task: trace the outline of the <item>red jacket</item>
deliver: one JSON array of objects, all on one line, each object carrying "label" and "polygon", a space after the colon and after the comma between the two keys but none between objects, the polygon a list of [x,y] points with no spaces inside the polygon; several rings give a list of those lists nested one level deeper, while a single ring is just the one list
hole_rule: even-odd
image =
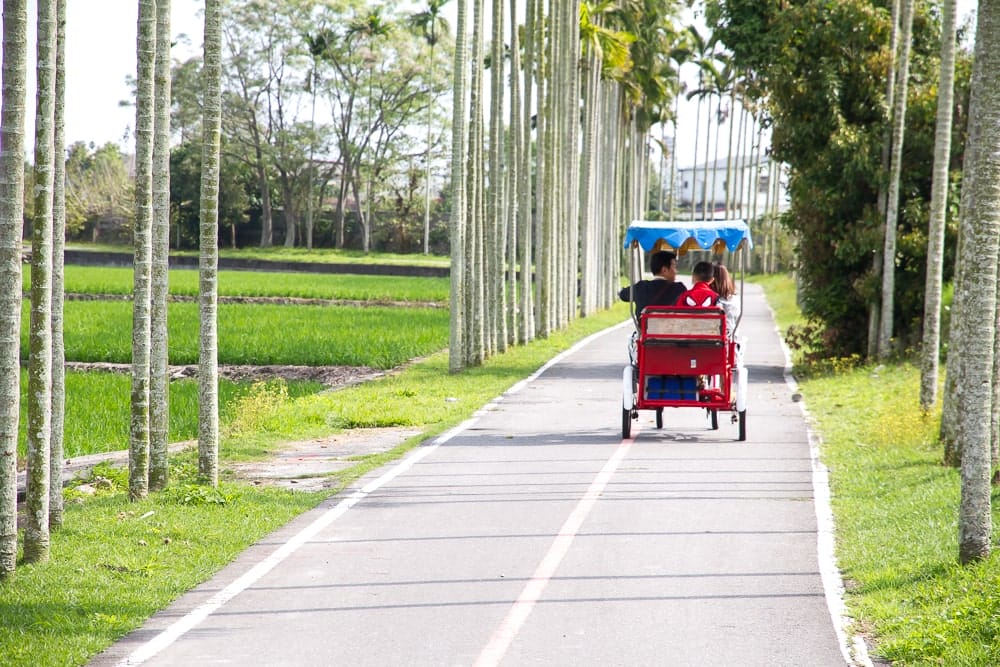
[{"label": "red jacket", "polygon": [[690,289],[680,295],[675,304],[675,305],[688,307],[705,308],[716,306],[719,298],[718,294],[710,288],[710,282],[698,282]]}]

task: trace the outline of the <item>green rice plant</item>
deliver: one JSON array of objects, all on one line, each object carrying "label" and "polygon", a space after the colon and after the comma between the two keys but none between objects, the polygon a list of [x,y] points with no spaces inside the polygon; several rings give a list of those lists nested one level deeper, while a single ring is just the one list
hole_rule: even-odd
[{"label": "green rice plant", "polygon": [[[380,276],[345,274],[285,273],[275,272],[219,270],[219,296],[276,297],[383,302],[445,303],[448,299],[450,285],[449,278]],[[131,295],[133,288],[133,270],[126,267],[91,267],[67,265],[65,269],[65,291],[69,293],[124,296]],[[198,294],[198,271],[191,269],[173,269],[169,275],[170,294],[174,295],[194,297]],[[30,285],[30,271],[25,271],[23,276],[24,290]]]},{"label": "green rice plant", "polygon": [[[64,432],[64,450],[67,458],[97,453],[128,449],[129,438],[131,377],[127,374],[71,371],[66,374],[66,406]],[[198,388],[196,379],[181,379],[170,382],[169,441],[174,442],[196,439],[198,432]],[[223,426],[236,417],[242,397],[254,391],[252,383],[219,380],[220,417]],[[286,382],[278,380],[268,384],[278,384],[287,395],[297,397],[320,391],[324,386],[316,382]],[[23,457],[26,451],[27,374],[22,371],[21,382],[21,413],[19,425],[19,454]]]},{"label": "green rice plant", "polygon": [[[331,365],[362,366],[387,369],[444,348],[447,344],[449,315],[446,309],[422,308],[297,306],[222,304],[218,308],[219,328],[219,363],[262,365]],[[131,330],[132,308],[129,302],[66,302],[64,311],[66,359],[72,361],[127,363],[131,358]],[[171,303],[168,310],[169,357],[172,364],[192,364],[198,361],[198,307],[196,303]],[[26,309],[22,321],[22,354],[28,354],[28,318]]]}]

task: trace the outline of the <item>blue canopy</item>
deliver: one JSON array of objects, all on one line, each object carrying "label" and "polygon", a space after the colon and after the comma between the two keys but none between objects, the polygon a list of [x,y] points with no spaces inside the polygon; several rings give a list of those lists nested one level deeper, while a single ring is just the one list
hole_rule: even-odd
[{"label": "blue canopy", "polygon": [[753,244],[749,227],[743,219],[727,220],[677,221],[634,221],[628,226],[623,247],[627,248],[636,243],[646,252],[671,247],[682,255],[688,250],[712,250],[719,253],[724,249],[734,251],[744,246],[752,250]]}]

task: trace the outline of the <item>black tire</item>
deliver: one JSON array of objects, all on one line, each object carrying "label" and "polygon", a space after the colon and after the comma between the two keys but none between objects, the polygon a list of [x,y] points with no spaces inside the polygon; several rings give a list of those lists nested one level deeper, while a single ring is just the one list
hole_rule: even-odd
[{"label": "black tire", "polygon": [[622,439],[629,439],[631,434],[631,423],[632,419],[630,410],[623,408],[622,411]]},{"label": "black tire", "polygon": [[718,430],[719,428],[718,414],[718,410],[712,409],[710,410],[711,426],[711,430]]},{"label": "black tire", "polygon": [[738,421],[738,441],[746,441],[746,409],[738,413],[739,416]]},{"label": "black tire", "polygon": [[663,429],[663,408],[656,408],[656,429]]}]

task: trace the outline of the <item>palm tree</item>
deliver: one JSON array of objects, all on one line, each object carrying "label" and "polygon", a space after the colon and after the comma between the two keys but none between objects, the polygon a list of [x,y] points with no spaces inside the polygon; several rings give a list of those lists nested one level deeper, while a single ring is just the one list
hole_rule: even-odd
[{"label": "palm tree", "polygon": [[49,558],[49,519],[52,364],[51,313],[53,162],[56,38],[56,0],[43,0],[37,3],[37,86],[35,124],[34,175],[34,211],[32,219],[31,301],[28,382],[28,398],[26,520],[24,530],[24,557],[26,562],[44,562]]},{"label": "palm tree", "polygon": [[0,118],[0,374],[0,422],[7,426],[0,431],[0,579],[15,571],[17,552],[17,485],[16,464],[17,458],[20,385],[21,280],[24,179],[24,138],[28,27],[26,0],[4,0],[2,28],[3,37],[2,84]]},{"label": "palm tree", "polygon": [[[690,51],[687,55],[688,60],[692,58],[698,67],[698,75],[699,81],[697,90],[687,93],[687,99],[697,98],[697,106],[695,118],[694,147],[694,153],[691,172],[691,219],[694,220],[696,216],[695,200],[696,196],[696,167],[698,163],[698,145],[700,133],[701,105],[705,95],[704,90],[705,72],[702,63],[708,60],[710,51],[714,48],[714,38],[704,39],[696,27],[692,25],[685,29],[687,43]],[[708,159],[707,148],[706,150],[706,163]]]},{"label": "palm tree", "polygon": [[[518,242],[522,225],[527,224],[522,205],[522,188],[528,181],[521,178],[522,160],[525,148],[522,120],[523,100],[521,93],[521,71],[519,27],[517,22],[518,10],[518,0],[510,0],[510,83],[509,128],[506,149],[507,175],[506,186],[507,254],[508,283],[505,291],[510,296],[510,312],[508,340],[512,345],[522,341],[522,308],[518,278]],[[522,279],[529,279],[522,274]]]},{"label": "palm tree", "polygon": [[[372,88],[376,60],[374,46],[376,39],[390,35],[393,26],[382,16],[382,8],[376,6],[366,15],[350,24],[345,34],[345,38],[350,41],[359,36],[367,43],[363,48],[367,50],[368,56],[366,60],[369,66],[369,78],[367,108],[368,115],[366,136],[371,137],[374,131],[372,127],[375,121]],[[369,165],[365,200],[366,211],[362,211],[359,201],[358,212],[361,221],[363,250],[366,254],[370,248],[372,225],[371,215],[373,175],[375,164]],[[360,167],[362,154],[364,146],[357,157],[356,169]]]},{"label": "palm tree", "polygon": [[[898,49],[901,0],[891,0],[890,13],[891,26],[890,37],[890,44],[886,74],[886,102],[890,115],[894,107],[896,61]],[[878,353],[878,341],[880,333],[880,312],[878,300],[873,300],[869,309],[868,356],[873,357]],[[888,171],[890,167],[890,157],[892,145],[892,133],[890,124],[886,130],[881,151],[881,163],[883,171]],[[884,183],[880,183],[878,194],[878,205],[880,214],[886,217],[888,196]],[[878,277],[882,269],[882,249],[877,249],[873,254],[873,271]]]},{"label": "palm tree", "polygon": [[942,5],[942,38],[935,135],[933,177],[930,210],[921,359],[921,381],[920,402],[922,410],[929,411],[936,401],[939,370],[940,342],[940,317],[944,234],[946,219],[954,94],[957,0],[945,0]]},{"label": "palm tree", "polygon": [[969,118],[970,122],[966,167],[972,181],[963,183],[963,201],[967,185],[972,188],[970,207],[961,209],[962,247],[959,262],[961,298],[962,304],[952,328],[951,346],[961,357],[959,364],[963,403],[958,431],[961,442],[961,496],[959,514],[959,561],[964,564],[989,557],[992,539],[990,428],[994,358],[994,335],[984,335],[983,317],[994,318],[997,311],[997,255],[1000,248],[1000,140],[1000,5],[982,2],[978,12]]},{"label": "palm tree", "polygon": [[199,401],[198,476],[203,483],[213,486],[218,485],[218,456],[219,434],[218,399],[217,300],[219,170],[221,142],[221,53],[222,49],[220,0],[205,0],[204,47],[202,80],[204,104],[201,189],[200,200],[201,218],[199,264],[199,315],[200,325],[199,358]]},{"label": "palm tree", "polygon": [[464,267],[465,322],[466,326],[465,345],[465,366],[473,366],[481,363],[484,349],[484,298],[483,239],[484,201],[482,187],[484,180],[482,172],[483,121],[482,98],[482,68],[484,60],[483,17],[483,0],[473,0],[473,11],[469,97],[468,148],[466,176],[466,261]]},{"label": "palm tree", "polygon": [[449,368],[451,372],[457,372],[465,368],[465,327],[464,298],[466,253],[465,244],[466,210],[465,193],[466,167],[465,134],[467,43],[466,30],[467,14],[466,0],[458,0],[456,27],[455,61],[453,89],[452,144],[451,172],[453,195],[453,204],[450,223],[451,261]]},{"label": "palm tree", "polygon": [[138,62],[136,115],[135,222],[134,230],[135,250],[134,262],[131,409],[129,461],[129,495],[132,500],[144,498],[148,494],[150,369],[151,326],[150,322],[151,280],[152,165],[154,116],[153,112],[154,74],[156,51],[156,0],[139,0]]},{"label": "palm tree", "polygon": [[898,214],[902,151],[902,146],[904,137],[910,53],[914,7],[914,0],[904,0],[901,21],[900,55],[896,73],[897,77],[894,101],[892,150],[889,181],[883,254],[881,309],[877,354],[881,360],[887,358],[891,352],[890,348],[893,331],[894,289],[894,273],[896,257],[896,229]]},{"label": "palm tree", "polygon": [[519,213],[520,259],[519,265],[522,278],[520,287],[521,341],[528,342],[535,337],[534,296],[532,277],[532,261],[534,256],[533,217],[533,181],[531,176],[532,154],[532,102],[536,65],[536,0],[526,0],[525,6],[523,80],[522,94],[521,151],[521,160],[518,168],[519,194],[518,209]]},{"label": "palm tree", "polygon": [[[410,17],[410,24],[422,34],[428,47],[427,70],[428,85],[431,86],[434,78],[434,58],[435,48],[440,39],[440,34],[445,33],[448,28],[447,22],[441,15],[441,11],[448,0],[427,0],[427,5],[423,10]],[[426,126],[426,145],[425,186],[425,208],[423,250],[424,254],[429,254],[430,214],[431,184],[431,156],[433,105],[428,103]]]},{"label": "palm tree", "polygon": [[485,302],[487,318],[486,347],[489,354],[505,351],[507,344],[507,302],[504,276],[506,272],[507,225],[504,214],[508,207],[504,204],[507,196],[506,188],[504,150],[504,95],[505,45],[503,37],[504,21],[502,0],[492,0],[492,30],[490,56],[490,88],[491,92],[488,166],[489,197],[487,201],[485,275],[489,277]]},{"label": "palm tree", "polygon": [[169,393],[167,315],[170,206],[170,145],[171,67],[170,0],[156,0],[156,47],[154,77],[154,103],[152,175],[151,272],[150,349],[150,426],[149,486],[151,490],[161,490],[167,486],[169,475],[168,441],[169,423]]},{"label": "palm tree", "polygon": [[50,460],[49,517],[49,529],[58,529],[63,524],[63,491],[62,478],[64,451],[65,378],[65,353],[63,331],[65,217],[65,161],[64,157],[65,135],[65,21],[66,11],[65,0],[56,0],[56,56],[53,145],[53,225],[51,334],[52,344],[52,374]]},{"label": "palm tree", "polygon": [[307,85],[311,98],[311,106],[310,129],[307,183],[306,193],[307,197],[306,222],[306,249],[312,249],[314,220],[314,195],[313,190],[315,178],[315,164],[314,160],[316,133],[315,118],[316,93],[319,60],[326,52],[335,36],[332,30],[324,28],[313,34],[307,34],[303,36],[312,61]]},{"label": "palm tree", "polygon": [[674,95],[674,110],[672,119],[674,143],[670,163],[670,173],[669,180],[670,196],[668,214],[668,219],[675,220],[675,205],[676,195],[675,188],[677,159],[677,142],[678,130],[679,102],[682,94],[685,90],[685,85],[682,79],[682,67],[692,57],[692,49],[690,45],[690,34],[686,29],[678,35],[677,44],[670,52],[670,58],[674,61],[676,69],[676,81]]}]

